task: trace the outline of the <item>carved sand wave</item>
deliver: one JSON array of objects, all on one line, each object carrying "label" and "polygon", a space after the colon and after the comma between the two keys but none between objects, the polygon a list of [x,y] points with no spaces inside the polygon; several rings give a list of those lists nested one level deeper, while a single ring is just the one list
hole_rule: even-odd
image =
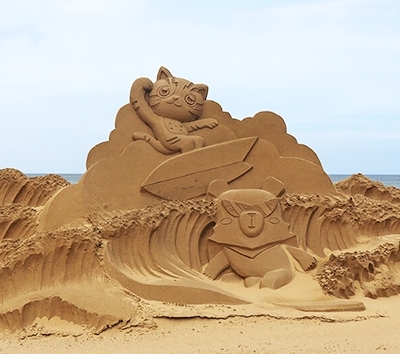
[{"label": "carved sand wave", "polygon": [[400,233],[400,205],[385,200],[381,201],[364,196],[359,193],[342,199],[320,196],[287,195],[283,198],[284,214],[285,220],[292,225],[293,231],[299,236],[302,243],[320,257],[326,256],[326,251],[339,250],[344,250],[357,244],[359,236],[372,237]]},{"label": "carved sand wave", "polygon": [[329,258],[323,265],[318,273],[317,278],[322,288],[327,294],[342,298],[349,298],[354,295],[358,294],[375,299],[378,297],[387,297],[400,294],[400,260],[399,241],[396,243],[384,243],[370,250],[346,252],[339,254],[332,254]]},{"label": "carved sand wave", "polygon": [[386,186],[378,181],[373,181],[367,177],[359,173],[351,176],[343,181],[336,183],[335,187],[338,191],[343,193],[347,195],[363,195],[372,199],[383,201],[388,201],[392,203],[400,203],[400,189],[392,186]]},{"label": "carved sand wave", "polygon": [[[81,219],[79,227],[65,226],[46,231],[37,232],[37,226],[43,203],[69,183],[54,175],[30,179],[14,169],[0,170],[0,283],[0,329],[9,330],[30,328],[38,319],[57,317],[98,333],[110,327],[127,328],[133,326],[152,327],[153,323],[149,303],[160,300],[177,303],[186,297],[195,298],[198,304],[212,303],[237,304],[246,303],[246,298],[242,298],[227,288],[216,285],[201,273],[207,261],[206,241],[212,233],[216,206],[213,200],[195,200],[163,202],[144,209],[93,212]],[[283,219],[291,225],[291,231],[298,235],[300,247],[308,250],[318,258],[321,264],[312,274],[321,287],[321,291],[340,298],[348,298],[360,292],[369,297],[390,296],[398,293],[400,289],[398,274],[400,257],[398,244],[377,245],[365,251],[351,250],[357,245],[374,243],[381,235],[400,234],[400,206],[397,202],[399,190],[385,187],[362,176],[357,175],[337,185],[338,191],[344,193],[342,198],[313,195],[288,194],[281,197]],[[171,287],[179,287],[180,291],[170,291]]]},{"label": "carved sand wave", "polygon": [[59,175],[51,174],[44,176],[29,178],[21,172],[15,169],[8,168],[0,170],[0,205],[15,204],[19,204],[27,206],[35,207],[44,205],[47,200],[58,190],[71,184]]}]

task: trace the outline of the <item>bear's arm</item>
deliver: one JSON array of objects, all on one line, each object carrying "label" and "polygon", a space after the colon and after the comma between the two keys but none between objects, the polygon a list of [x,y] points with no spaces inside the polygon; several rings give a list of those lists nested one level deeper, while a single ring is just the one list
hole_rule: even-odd
[{"label": "bear's arm", "polygon": [[229,267],[229,262],[225,255],[224,251],[222,250],[219,252],[210,260],[203,273],[207,276],[215,280],[222,271]]}]

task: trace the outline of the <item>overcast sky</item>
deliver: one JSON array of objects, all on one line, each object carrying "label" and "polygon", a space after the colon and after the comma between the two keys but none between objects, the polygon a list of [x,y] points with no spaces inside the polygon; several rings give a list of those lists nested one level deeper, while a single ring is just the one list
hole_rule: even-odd
[{"label": "overcast sky", "polygon": [[131,84],[138,77],[148,77],[154,81],[159,67],[164,65],[176,76],[209,85],[208,98],[217,102],[235,118],[245,118],[264,110],[276,112],[285,119],[288,132],[317,153],[327,173],[400,174],[400,0],[271,1],[215,0],[192,1],[184,0],[0,0],[0,168],[13,167],[25,173],[84,173],[87,153],[95,144],[105,141],[113,127],[118,109],[128,102]]}]

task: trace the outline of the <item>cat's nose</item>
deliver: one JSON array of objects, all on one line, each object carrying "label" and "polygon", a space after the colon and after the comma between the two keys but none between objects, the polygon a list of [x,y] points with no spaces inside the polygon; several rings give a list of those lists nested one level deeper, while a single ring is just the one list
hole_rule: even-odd
[{"label": "cat's nose", "polygon": [[173,95],[175,96],[171,96],[173,97],[174,103],[176,106],[181,107],[182,105],[182,104],[181,100],[179,96]]}]

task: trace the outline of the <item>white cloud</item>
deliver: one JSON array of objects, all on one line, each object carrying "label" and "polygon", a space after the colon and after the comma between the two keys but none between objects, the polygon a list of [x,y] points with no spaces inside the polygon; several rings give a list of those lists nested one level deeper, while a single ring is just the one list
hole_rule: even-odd
[{"label": "white cloud", "polygon": [[[3,2],[0,14],[0,64],[3,69],[0,79],[0,114],[3,134],[0,138],[0,148],[6,149],[24,134],[24,142],[33,150],[38,147],[37,139],[49,139],[49,144],[59,144],[52,150],[67,149],[73,139],[80,140],[73,154],[63,161],[74,167],[74,161],[84,160],[91,145],[106,139],[113,126],[116,111],[127,101],[131,82],[140,75],[154,79],[159,65],[165,65],[177,76],[208,84],[210,88],[209,98],[217,101],[236,118],[250,116],[261,110],[274,110],[286,119],[288,130],[300,135],[301,142],[310,145],[319,144],[317,131],[325,132],[327,141],[331,132],[337,132],[336,138],[348,144],[354,131],[346,122],[368,122],[378,118],[383,124],[374,127],[383,136],[393,136],[393,120],[400,116],[400,24],[400,6],[393,0],[301,1],[205,1],[201,2],[171,1],[84,0],[78,1],[15,0]],[[16,148],[13,159],[27,170],[51,169],[59,163],[56,155],[46,166],[33,168],[35,161],[25,159],[22,149]],[[80,133],[70,129],[60,135],[57,126],[66,123],[77,124],[88,134],[87,139],[77,138]],[[38,128],[33,138],[30,127],[33,121]],[[375,138],[365,133],[365,142]],[[58,136],[56,142],[49,138],[54,134]],[[82,167],[70,168],[76,171]]]}]

